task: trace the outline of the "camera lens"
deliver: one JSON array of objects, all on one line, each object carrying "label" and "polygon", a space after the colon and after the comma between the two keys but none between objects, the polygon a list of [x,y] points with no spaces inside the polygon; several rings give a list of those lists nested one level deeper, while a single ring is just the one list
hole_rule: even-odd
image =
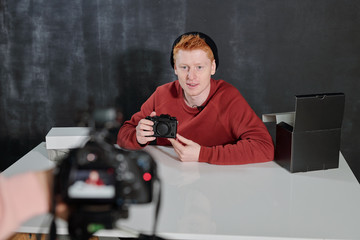
[{"label": "camera lens", "polygon": [[160,122],[157,126],[157,130],[156,128],[157,133],[161,136],[165,136],[167,135],[169,131],[169,127],[167,123]]}]

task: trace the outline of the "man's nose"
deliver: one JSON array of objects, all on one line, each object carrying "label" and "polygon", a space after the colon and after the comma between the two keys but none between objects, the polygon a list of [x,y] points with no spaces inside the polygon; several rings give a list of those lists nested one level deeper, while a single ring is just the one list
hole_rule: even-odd
[{"label": "man's nose", "polygon": [[196,77],[196,73],[194,68],[189,68],[188,73],[188,78],[190,79],[194,79]]}]

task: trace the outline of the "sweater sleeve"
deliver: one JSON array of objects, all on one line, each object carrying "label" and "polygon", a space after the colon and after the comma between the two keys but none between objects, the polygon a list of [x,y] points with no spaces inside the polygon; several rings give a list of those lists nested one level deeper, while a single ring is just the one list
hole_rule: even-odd
[{"label": "sweater sleeve", "polygon": [[274,153],[274,149],[272,141],[266,129],[252,129],[247,132],[235,143],[231,144],[219,145],[210,147],[206,147],[202,146],[200,151],[199,162],[207,162],[211,164],[228,165],[256,163],[271,161],[273,160]]},{"label": "sweater sleeve", "polygon": [[11,235],[22,222],[34,216],[45,213],[49,211],[49,206],[47,196],[45,192],[34,173],[26,173],[8,178],[0,177],[0,239],[5,239]]},{"label": "sweater sleeve", "polygon": [[136,128],[139,121],[147,116],[149,116],[152,111],[154,111],[154,106],[155,92],[153,95],[149,97],[146,102],[142,105],[140,111],[134,114],[131,118],[131,119],[125,122],[124,123],[120,129],[118,133],[117,140],[117,144],[121,147],[127,149],[133,150],[137,150],[143,148],[144,146],[145,145],[141,145],[137,142],[136,135]]},{"label": "sweater sleeve", "polygon": [[237,97],[229,101],[226,120],[224,124],[230,127],[232,133],[237,139],[235,142],[208,147],[201,147],[199,162],[207,162],[213,164],[227,165],[236,164],[258,163],[263,162],[272,161],[274,157],[274,147],[272,139],[266,127],[259,117],[255,113],[242,96]]}]

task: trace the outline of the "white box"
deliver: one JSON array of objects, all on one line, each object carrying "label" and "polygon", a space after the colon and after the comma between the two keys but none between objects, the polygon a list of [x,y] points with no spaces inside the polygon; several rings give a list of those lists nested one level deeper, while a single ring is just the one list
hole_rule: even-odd
[{"label": "white box", "polygon": [[292,126],[294,126],[295,116],[295,112],[284,112],[282,113],[277,113],[263,114],[262,117],[262,121],[265,122],[276,122],[276,124],[279,124],[280,122],[284,122]]},{"label": "white box", "polygon": [[46,136],[46,146],[50,160],[56,161],[66,156],[70,149],[80,148],[84,146],[86,142],[90,139],[90,128],[84,127],[53,127]]}]

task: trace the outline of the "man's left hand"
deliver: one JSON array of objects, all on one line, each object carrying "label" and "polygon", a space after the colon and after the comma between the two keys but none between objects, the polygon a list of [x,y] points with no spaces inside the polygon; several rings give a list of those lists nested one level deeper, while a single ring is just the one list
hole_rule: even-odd
[{"label": "man's left hand", "polygon": [[175,151],[182,162],[195,162],[199,161],[199,157],[201,146],[198,144],[190,140],[185,138],[178,134],[176,135],[178,139],[169,139],[169,140],[173,146]]}]

